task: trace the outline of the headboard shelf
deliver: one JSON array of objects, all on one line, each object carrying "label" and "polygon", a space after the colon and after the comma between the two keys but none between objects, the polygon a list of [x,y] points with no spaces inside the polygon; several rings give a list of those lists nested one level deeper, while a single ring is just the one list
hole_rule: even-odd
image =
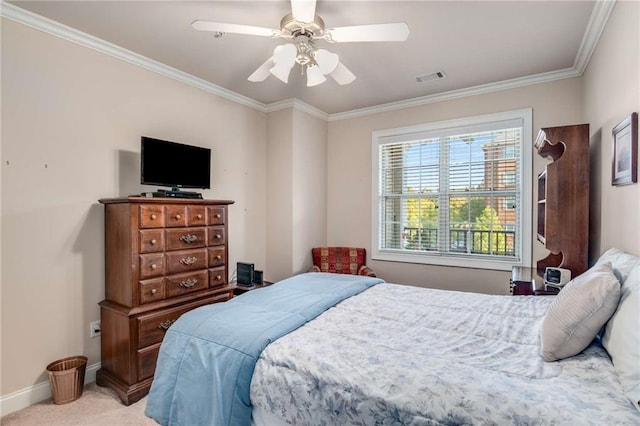
[{"label": "headboard shelf", "polygon": [[572,276],[577,276],[586,270],[588,265],[589,217],[589,124],[543,128],[539,131],[535,144],[538,154],[553,160],[538,177],[537,211],[538,215],[537,238],[550,252],[545,258],[538,261],[536,268],[538,275],[542,275],[546,267],[560,267],[572,270]]}]

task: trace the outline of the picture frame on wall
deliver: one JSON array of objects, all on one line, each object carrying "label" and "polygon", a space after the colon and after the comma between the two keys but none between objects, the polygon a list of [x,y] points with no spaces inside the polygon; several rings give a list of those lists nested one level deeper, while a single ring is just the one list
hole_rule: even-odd
[{"label": "picture frame on wall", "polygon": [[634,112],[627,117],[614,127],[612,131],[613,139],[612,172],[612,186],[633,184],[637,182],[638,154],[638,113]]}]

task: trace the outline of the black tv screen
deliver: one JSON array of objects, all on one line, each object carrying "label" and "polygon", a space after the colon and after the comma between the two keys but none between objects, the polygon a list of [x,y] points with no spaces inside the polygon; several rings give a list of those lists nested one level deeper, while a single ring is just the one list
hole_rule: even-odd
[{"label": "black tv screen", "polygon": [[210,189],[211,149],[177,143],[143,136],[141,140],[141,184],[163,186],[175,188],[195,188]]}]

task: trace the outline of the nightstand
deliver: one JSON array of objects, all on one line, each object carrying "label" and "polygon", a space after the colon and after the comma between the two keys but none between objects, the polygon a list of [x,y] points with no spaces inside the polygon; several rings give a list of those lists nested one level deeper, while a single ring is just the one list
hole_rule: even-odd
[{"label": "nightstand", "polygon": [[543,287],[537,290],[535,280],[536,272],[535,268],[515,266],[512,269],[512,275],[510,281],[510,293],[515,296],[528,295],[543,296],[552,295],[556,295],[559,293],[559,289]]},{"label": "nightstand", "polygon": [[263,288],[269,286],[273,284],[274,283],[269,281],[265,281],[261,284],[255,284],[251,286],[245,286],[234,284],[233,294],[236,296],[246,293],[246,292],[260,288]]},{"label": "nightstand", "polygon": [[512,275],[510,281],[510,293],[515,296],[520,295],[533,295],[535,288],[535,269],[528,267],[513,266],[512,269]]}]

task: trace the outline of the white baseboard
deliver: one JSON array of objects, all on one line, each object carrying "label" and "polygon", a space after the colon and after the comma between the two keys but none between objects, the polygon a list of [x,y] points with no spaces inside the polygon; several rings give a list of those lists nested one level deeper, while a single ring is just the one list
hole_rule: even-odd
[{"label": "white baseboard", "polygon": [[[47,399],[52,398],[50,383],[46,381],[12,393],[0,397],[0,417],[6,415]],[[101,368],[101,363],[97,363],[86,367],[84,385],[96,381],[96,372]]]}]

